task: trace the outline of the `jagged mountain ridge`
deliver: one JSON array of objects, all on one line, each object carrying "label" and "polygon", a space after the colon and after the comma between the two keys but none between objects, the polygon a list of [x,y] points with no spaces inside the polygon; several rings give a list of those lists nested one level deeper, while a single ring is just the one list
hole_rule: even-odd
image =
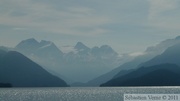
[{"label": "jagged mountain ridge", "polygon": [[174,45],[165,50],[163,53],[153,58],[149,61],[143,63],[139,66],[150,66],[159,64],[168,63],[176,64],[180,66],[180,60],[179,62],[180,58],[180,43],[178,43]]},{"label": "jagged mountain ridge", "polygon": [[[166,49],[162,54],[158,55],[151,59],[145,62],[139,64],[138,66],[134,67],[134,68],[133,72],[134,71],[142,70],[140,71],[144,73],[146,72],[144,72],[145,70],[142,71],[143,67],[150,67],[145,69],[149,70],[147,69],[151,70],[158,68],[165,69],[163,68],[167,68],[172,69],[171,71],[173,71],[173,69],[172,68],[175,67],[179,68],[179,69],[175,69],[174,68],[174,72],[179,71],[180,74],[180,62],[179,59],[180,61],[180,42],[175,42],[174,45],[171,46]],[[145,79],[145,78],[147,79],[151,77],[149,76],[155,77],[152,74],[156,75],[161,74],[161,71],[156,71],[153,73],[147,74],[147,72],[145,76],[145,73],[144,76],[139,77],[135,79],[130,78],[125,81],[120,80],[123,78],[126,78],[130,76],[125,77],[122,75],[121,75],[122,73],[120,72],[113,77],[112,79],[102,85],[107,86],[124,86],[129,84],[127,83],[131,83],[137,85],[135,84],[139,85],[140,84],[133,82],[136,80],[142,80],[146,81],[146,86],[149,83],[150,85],[151,83],[149,82],[147,84],[147,81]],[[138,72],[139,74],[136,73],[136,75],[135,74],[131,77],[134,77],[143,73]],[[164,71],[164,75],[166,72],[168,76],[168,74],[173,74],[168,71]],[[132,73],[127,73],[124,75],[132,75]],[[175,80],[173,79],[179,80],[175,78],[175,76],[172,78],[171,79]],[[179,36],[178,38],[175,38],[175,40],[179,40]],[[177,76],[180,75],[178,74],[174,74]],[[176,64],[174,65],[168,65],[170,64]],[[179,85],[179,81],[177,82],[178,84],[176,85]],[[171,84],[171,82],[167,82],[170,84]],[[134,70],[136,69],[137,67],[137,70]],[[162,72],[163,74],[163,69]],[[157,76],[156,78],[158,78]],[[172,43],[172,40],[171,41]],[[164,65],[161,65],[162,64]],[[162,86],[162,83],[161,84]]]},{"label": "jagged mountain ridge", "polygon": [[[69,53],[63,53],[53,42],[42,40],[44,41],[39,42],[37,41],[33,38],[25,40],[24,40],[19,43],[15,48],[15,50],[22,53],[45,68],[47,70],[51,70],[51,72],[55,72],[61,74],[67,78],[78,81],[79,82],[86,82],[100,75],[109,71],[119,65],[119,59],[118,55],[110,46],[106,45],[104,45],[100,47],[96,47],[90,48],[85,45],[81,42],[79,42],[73,47],[73,51],[67,52]],[[84,72],[80,73],[79,72],[80,70]],[[68,82],[71,83],[73,82]]]},{"label": "jagged mountain ridge", "polygon": [[139,67],[143,66],[143,63],[150,60],[158,55],[162,54],[165,50],[172,46],[177,44],[180,43],[180,36],[177,37],[173,39],[168,39],[164,41],[161,42],[155,46],[150,47],[149,46],[146,50],[143,55],[138,56],[136,57],[132,60],[123,64],[116,68],[96,78],[91,80],[87,83],[88,85],[99,86],[99,85],[104,83],[112,79],[118,77],[116,76],[121,75],[121,71],[133,69],[135,69]]},{"label": "jagged mountain ridge", "polygon": [[39,42],[33,38],[25,40],[24,40],[19,43],[15,48],[16,50],[21,52],[22,53],[26,55],[39,54],[41,51],[41,53],[45,51],[48,51],[48,55],[53,54],[54,56],[54,52],[55,53],[59,55],[62,55],[63,53],[63,52],[59,50],[53,42],[49,41],[41,40],[41,42]]}]

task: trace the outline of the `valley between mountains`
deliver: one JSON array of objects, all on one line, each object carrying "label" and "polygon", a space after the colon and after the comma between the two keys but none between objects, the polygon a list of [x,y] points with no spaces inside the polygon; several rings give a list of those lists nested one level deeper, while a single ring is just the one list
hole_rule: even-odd
[{"label": "valley between mountains", "polygon": [[14,47],[10,48],[2,46],[0,48],[0,86],[5,87],[5,86],[20,87],[61,87],[78,86],[82,87],[87,86],[91,87],[104,86],[155,86],[180,86],[180,78],[179,80],[180,72],[180,38],[179,36],[173,39],[169,39],[165,40],[154,46],[149,47],[140,55],[133,57],[129,55],[120,55],[108,45],[96,46],[90,48],[81,42],[77,42],[74,46],[68,46],[60,47],[54,44],[53,42],[44,40],[38,41],[33,38],[23,40]]}]

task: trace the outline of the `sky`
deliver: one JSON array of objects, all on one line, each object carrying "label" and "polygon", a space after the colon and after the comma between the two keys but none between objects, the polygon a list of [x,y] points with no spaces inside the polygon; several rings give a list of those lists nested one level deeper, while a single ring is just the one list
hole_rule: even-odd
[{"label": "sky", "polygon": [[120,54],[127,53],[136,53],[144,51],[147,47],[155,45],[160,42],[166,39],[174,38],[180,34],[180,11],[180,0],[0,0],[0,46],[4,46],[13,47],[17,45],[22,40],[30,38],[34,38],[38,40],[46,40],[53,41],[58,47],[63,46],[69,45],[74,46],[78,41],[82,42],[89,47],[98,46],[105,45],[103,44],[109,45],[117,52]]}]

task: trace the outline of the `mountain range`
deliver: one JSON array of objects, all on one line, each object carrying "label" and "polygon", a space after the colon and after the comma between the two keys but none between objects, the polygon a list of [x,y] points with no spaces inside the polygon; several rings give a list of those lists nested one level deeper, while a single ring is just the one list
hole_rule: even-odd
[{"label": "mountain range", "polygon": [[66,87],[68,86],[65,81],[51,74],[45,70],[43,68],[20,53],[15,51],[7,51],[4,49],[0,49],[0,85],[3,86],[24,87]]},{"label": "mountain range", "polygon": [[[98,77],[94,79],[89,81],[87,84],[88,85],[94,86],[98,86],[109,81],[110,80],[114,78],[123,75],[121,74],[125,74],[128,73],[134,69],[138,69],[136,68],[143,66],[142,64],[144,63],[148,64],[147,62],[150,60],[156,62],[161,61],[161,59],[157,60],[158,59],[154,60],[155,59],[151,60],[151,59],[155,57],[157,58],[156,56],[160,55],[165,51],[171,50],[167,48],[172,47],[180,47],[178,46],[174,46],[180,43],[180,36],[177,37],[173,39],[168,39],[164,41],[161,42],[155,46],[148,47],[144,52],[145,53],[136,57],[132,60],[128,62],[126,62],[118,67]],[[170,60],[165,60],[167,61],[165,62],[160,62],[162,63],[166,63],[166,62],[170,61],[172,62],[169,63],[174,63],[173,61],[177,61],[175,62],[179,64],[180,62],[176,62],[178,61],[176,57],[177,56],[172,56],[172,59],[169,59],[169,58],[166,54],[167,57],[164,57],[164,59],[168,59]],[[155,63],[149,63],[149,64],[145,66],[150,66],[150,65],[151,64],[152,64],[151,67],[153,65],[157,65]],[[165,53],[167,54],[171,54],[171,55],[175,53],[173,52],[169,53]],[[180,51],[177,50],[173,50],[177,53]]]},{"label": "mountain range", "polygon": [[113,79],[101,85],[102,86],[180,86],[180,67],[178,65],[172,64],[159,64],[161,65],[156,65],[148,67],[142,67],[127,74]]},{"label": "mountain range", "polygon": [[[92,48],[88,47],[81,42],[77,42],[76,45],[71,47],[71,51],[65,52],[60,50],[53,42],[49,41],[43,40],[39,42],[33,38],[21,41],[15,48],[0,47],[0,86],[6,86],[8,87],[13,86],[17,87],[24,86],[24,87],[31,86],[33,87],[37,86],[68,86],[69,83],[72,86],[163,86],[163,84],[167,86],[179,86],[180,82],[178,78],[180,71],[180,61],[180,36],[173,39],[168,39],[156,45],[157,46],[148,47],[141,55],[137,56],[133,59],[129,59],[130,61],[124,63],[125,64],[119,65],[124,62],[122,62],[117,52],[114,51],[111,47],[107,45],[103,45],[99,47],[96,46]],[[28,80],[24,78],[29,78]]]},{"label": "mountain range", "polygon": [[[163,86],[161,85],[168,86],[179,86],[180,84],[180,78],[179,80],[180,72],[180,50],[180,42],[176,42],[178,43],[175,43],[171,46],[164,50],[162,54],[160,54],[145,62],[140,63],[139,65],[130,67],[134,69],[130,69],[122,73],[124,73],[123,75],[121,72],[117,73],[114,77],[105,83],[104,83],[100,86]],[[179,37],[178,37],[174,40],[179,40]]]},{"label": "mountain range", "polygon": [[96,47],[90,48],[88,47],[81,42],[77,42],[77,43],[73,48],[73,50],[67,53],[63,53],[53,42],[43,40],[39,42],[33,38],[25,40],[24,40],[19,43],[15,48],[15,51],[17,51],[21,53],[40,65],[45,69],[53,74],[58,76],[63,79],[70,84],[74,82],[86,82],[90,80],[111,70],[119,65],[121,61],[120,60],[117,52],[114,51],[111,47],[107,45],[103,45],[100,47],[94,46]]}]

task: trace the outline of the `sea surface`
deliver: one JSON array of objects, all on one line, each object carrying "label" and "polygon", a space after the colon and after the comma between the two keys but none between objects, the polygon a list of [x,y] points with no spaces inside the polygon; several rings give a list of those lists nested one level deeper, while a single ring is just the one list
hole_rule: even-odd
[{"label": "sea surface", "polygon": [[0,88],[0,101],[121,101],[125,100],[123,98],[124,94],[180,94],[180,87],[101,87],[103,88],[97,87],[71,87],[59,88],[54,87],[50,88]]}]

